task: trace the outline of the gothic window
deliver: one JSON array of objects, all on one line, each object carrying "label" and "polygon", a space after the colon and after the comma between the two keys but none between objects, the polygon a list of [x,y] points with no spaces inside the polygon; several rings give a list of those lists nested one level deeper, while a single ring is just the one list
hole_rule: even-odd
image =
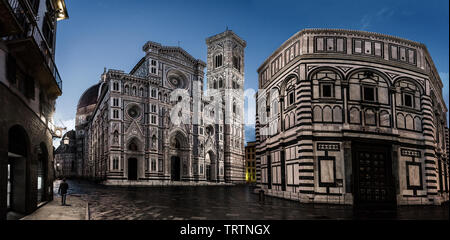
[{"label": "gothic window", "polygon": [[214,59],[215,61],[215,68],[221,67],[223,64],[223,58],[222,54],[218,54],[220,55],[216,55]]},{"label": "gothic window", "polygon": [[241,58],[237,56],[234,56],[233,59],[233,67],[240,72],[241,70]]},{"label": "gothic window", "polygon": [[213,82],[213,89],[217,89],[218,87],[217,82],[215,79]]},{"label": "gothic window", "polygon": [[137,96],[137,90],[136,86],[133,86],[132,91],[133,89],[133,94],[132,92],[133,96]]},{"label": "gothic window", "polygon": [[130,90],[128,85],[126,85],[125,88],[125,94],[129,94],[130,92],[129,93]]},{"label": "gothic window", "polygon": [[115,98],[113,98],[113,105],[114,107],[118,107],[119,105],[119,99]]},{"label": "gothic window", "polygon": [[219,79],[219,88],[223,88],[223,80],[221,79]]},{"label": "gothic window", "polygon": [[115,119],[119,119],[119,111],[117,110],[113,110],[113,118]]},{"label": "gothic window", "polygon": [[151,92],[151,96],[152,98],[156,98],[156,89],[152,89]]},{"label": "gothic window", "polygon": [[151,65],[150,70],[151,74],[157,74],[157,62],[156,60],[152,60],[150,61]]},{"label": "gothic window", "polygon": [[144,97],[144,89],[141,87],[139,91],[140,97]]},{"label": "gothic window", "polygon": [[118,82],[114,82],[113,85],[113,90],[115,91],[119,91],[119,83]]},{"label": "gothic window", "polygon": [[236,103],[233,103],[233,113],[236,114]]}]

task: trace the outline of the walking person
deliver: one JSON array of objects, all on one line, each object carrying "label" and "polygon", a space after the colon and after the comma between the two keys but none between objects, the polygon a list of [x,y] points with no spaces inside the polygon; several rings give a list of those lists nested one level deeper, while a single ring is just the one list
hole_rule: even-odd
[{"label": "walking person", "polygon": [[66,183],[66,179],[64,178],[60,184],[58,191],[58,192],[61,196],[62,203],[60,204],[63,206],[67,205],[66,204],[66,199],[67,191],[69,187],[68,183]]}]

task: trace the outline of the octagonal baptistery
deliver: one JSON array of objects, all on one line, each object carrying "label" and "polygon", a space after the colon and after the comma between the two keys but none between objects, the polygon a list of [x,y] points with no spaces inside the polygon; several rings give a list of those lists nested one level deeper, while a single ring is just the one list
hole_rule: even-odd
[{"label": "octagonal baptistery", "polygon": [[260,187],[269,195],[297,200],[307,203],[347,204],[356,206],[393,207],[400,205],[439,205],[448,200],[448,157],[445,151],[444,133],[447,109],[442,96],[442,83],[428,51],[424,44],[382,34],[358,31],[319,29],[301,30],[289,39],[264,62],[258,70],[259,78],[259,88],[265,91],[258,93],[256,130],[258,171],[257,176]]}]

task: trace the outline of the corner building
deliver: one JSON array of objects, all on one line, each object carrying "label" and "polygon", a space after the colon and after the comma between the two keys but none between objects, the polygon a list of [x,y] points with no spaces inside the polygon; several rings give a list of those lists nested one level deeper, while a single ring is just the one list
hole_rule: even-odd
[{"label": "corner building", "polygon": [[61,130],[56,128],[53,122],[53,117],[56,99],[62,94],[62,80],[55,62],[56,34],[59,20],[68,19],[68,14],[64,0],[0,0],[0,7],[0,220],[7,219],[13,219],[20,215],[30,214],[43,204],[53,199],[53,138],[61,137]]},{"label": "corner building", "polygon": [[[212,96],[225,98],[225,89],[237,88],[242,89],[244,78],[243,67],[245,42],[231,31],[227,31],[207,39],[208,51],[208,64],[193,57],[180,47],[165,46],[154,42],[147,42],[143,48],[145,55],[129,74],[122,71],[114,70],[105,71],[99,84],[93,86],[82,96],[78,107],[77,122],[78,156],[83,163],[83,174],[87,177],[102,181],[108,184],[134,184],[138,181],[159,184],[174,182],[196,182],[235,183],[244,182],[244,139],[243,116],[243,105],[238,100],[233,106],[232,124],[225,124],[225,111],[217,112],[210,104],[213,98],[204,97],[203,91],[204,69],[208,65],[208,80],[206,88],[219,94]],[[179,112],[178,116],[191,121],[175,124],[172,112]],[[176,109],[184,99],[189,105]],[[185,94],[175,92],[179,90],[185,90]],[[199,105],[194,105],[196,97],[199,101]]]},{"label": "corner building", "polygon": [[346,204],[360,206],[392,207],[398,205],[439,205],[448,200],[448,160],[444,130],[446,126],[446,108],[442,94],[443,85],[429,53],[423,44],[387,35],[358,31],[319,29],[307,29],[299,32],[290,38],[265,61],[258,70],[259,78],[259,88],[267,91],[257,95],[256,139],[257,143],[257,182],[269,195],[296,200],[306,203]]}]

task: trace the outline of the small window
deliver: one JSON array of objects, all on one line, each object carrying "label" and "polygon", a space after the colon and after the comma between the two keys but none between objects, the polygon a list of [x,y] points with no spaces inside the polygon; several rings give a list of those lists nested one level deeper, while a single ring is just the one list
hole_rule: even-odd
[{"label": "small window", "polygon": [[325,98],[329,98],[333,97],[333,85],[331,84],[322,84],[321,87],[321,93],[322,93],[321,97]]},{"label": "small window", "polygon": [[365,86],[363,88],[363,98],[365,101],[369,101],[374,102],[376,101],[375,94],[375,87]]},{"label": "small window", "polygon": [[118,110],[114,110],[113,113],[113,118],[115,119],[119,119],[119,111]]},{"label": "small window", "polygon": [[114,91],[118,91],[119,90],[119,86],[118,82],[114,82],[113,85],[113,89]]},{"label": "small window", "polygon": [[233,67],[240,72],[241,61],[240,57],[235,57],[237,56],[233,57]]},{"label": "small window", "polygon": [[295,95],[294,91],[291,91],[288,95],[288,106],[290,106],[294,104],[295,100]]},{"label": "small window", "polygon": [[409,107],[413,107],[414,103],[413,105],[413,96],[410,94],[405,93],[404,96],[404,106]]},{"label": "small window", "polygon": [[157,66],[157,62],[154,60],[152,60],[151,63],[152,66]]},{"label": "small window", "polygon": [[119,105],[119,99],[114,98],[113,101],[113,106],[118,107]]},{"label": "small window", "polygon": [[223,63],[223,58],[221,54],[220,54],[216,56],[215,57],[215,68],[221,67]]}]

